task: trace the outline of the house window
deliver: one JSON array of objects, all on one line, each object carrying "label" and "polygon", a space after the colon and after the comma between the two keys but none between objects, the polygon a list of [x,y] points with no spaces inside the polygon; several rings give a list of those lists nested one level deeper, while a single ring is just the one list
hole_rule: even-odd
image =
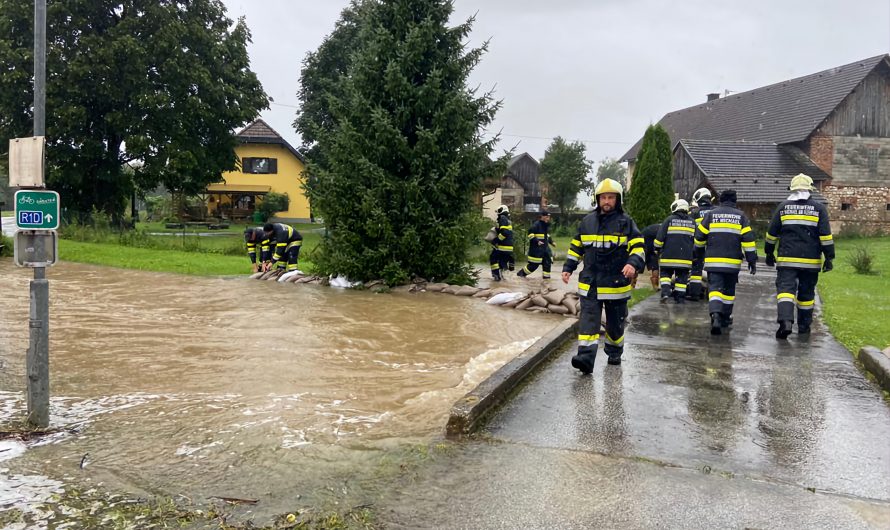
[{"label": "house window", "polygon": [[841,206],[841,210],[843,211],[847,211],[852,210],[853,206],[851,203],[842,203]]},{"label": "house window", "polygon": [[890,203],[886,204],[886,210],[889,211],[890,211]]},{"label": "house window", "polygon": [[277,174],[277,159],[273,158],[244,158],[242,161],[243,172],[253,174]]},{"label": "house window", "polygon": [[870,177],[874,177],[877,176],[878,169],[879,153],[879,149],[876,147],[869,147],[868,150],[868,157],[867,161],[869,174]]}]

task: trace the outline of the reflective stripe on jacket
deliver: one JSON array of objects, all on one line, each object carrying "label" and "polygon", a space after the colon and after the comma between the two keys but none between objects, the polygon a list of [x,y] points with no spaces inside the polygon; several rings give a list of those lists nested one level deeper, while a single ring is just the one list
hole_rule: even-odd
[{"label": "reflective stripe on jacket", "polygon": [[813,198],[782,202],[775,211],[767,231],[765,250],[767,254],[773,254],[778,242],[778,251],[775,266],[819,270],[822,265],[822,254],[827,259],[835,259],[835,249],[827,210],[824,205],[812,199]]},{"label": "reflective stripe on jacket", "polygon": [[497,221],[498,225],[497,230],[497,236],[493,243],[498,250],[503,251],[512,252],[514,243],[513,234],[513,228],[509,216],[505,214],[499,214]]},{"label": "reflective stripe on jacket", "polygon": [[660,252],[659,264],[663,267],[684,268],[691,268],[694,248],[694,236],[696,228],[696,222],[684,213],[675,213],[667,217],[660,227],[654,243],[655,248]]},{"label": "reflective stripe on jacket", "polygon": [[720,272],[740,271],[742,262],[746,260],[750,263],[756,263],[757,259],[756,246],[753,233],[748,220],[744,213],[735,207],[735,203],[721,203],[719,206],[707,212],[698,226],[695,233],[695,245],[697,249],[704,249],[705,254],[704,265],[705,270]]},{"label": "reflective stripe on jacket", "polygon": [[642,271],[644,264],[644,241],[642,235],[633,220],[619,209],[607,214],[600,214],[597,210],[582,219],[577,233],[571,242],[563,272],[573,273],[583,259],[584,267],[578,279],[578,291],[581,296],[588,297],[592,289],[595,293],[597,299],[602,300],[630,298],[632,286],[629,280],[621,273],[624,266],[630,264],[638,272]]}]

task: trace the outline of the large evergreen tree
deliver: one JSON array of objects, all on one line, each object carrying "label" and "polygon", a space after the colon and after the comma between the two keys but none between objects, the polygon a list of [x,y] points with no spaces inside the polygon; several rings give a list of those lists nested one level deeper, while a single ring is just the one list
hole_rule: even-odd
[{"label": "large evergreen tree", "polygon": [[[148,190],[162,183],[170,190],[197,193],[236,165],[234,129],[255,118],[269,102],[255,74],[250,70],[246,46],[251,37],[243,19],[233,24],[220,0],[72,0],[47,4],[47,186],[60,192],[63,206],[80,214],[95,208],[118,218],[135,183]],[[0,0],[0,61],[4,69],[0,79],[0,141],[31,135],[33,56],[33,3],[29,0]],[[122,171],[124,163],[139,161],[132,174]]]},{"label": "large evergreen tree", "polygon": [[314,211],[325,218],[329,231],[315,259],[324,272],[343,274],[354,280],[382,278],[391,284],[406,282],[414,275],[440,279],[469,272],[465,261],[475,238],[473,200],[492,165],[488,161],[495,139],[482,140],[482,129],[491,122],[499,105],[488,93],[480,94],[466,86],[468,77],[486,48],[467,49],[465,45],[473,19],[455,27],[448,26],[453,4],[445,0],[381,0],[370,5],[363,17],[345,76],[339,76],[336,88],[326,96],[332,127],[319,130],[318,143],[326,157],[323,167],[309,165],[316,177],[307,188]]},{"label": "large evergreen tree", "polygon": [[583,190],[589,190],[592,184],[587,177],[592,167],[591,162],[585,158],[586,148],[582,142],[567,142],[561,137],[556,137],[549,147],[545,150],[545,155],[541,162],[541,171],[540,178],[547,187],[547,196],[550,201],[559,205],[564,213],[571,212],[574,208],[578,193]]},{"label": "large evergreen tree", "polygon": [[674,199],[673,182],[673,163],[670,137],[660,124],[647,127],[633,174],[627,205],[628,212],[640,227],[662,222],[670,212],[670,206]]}]

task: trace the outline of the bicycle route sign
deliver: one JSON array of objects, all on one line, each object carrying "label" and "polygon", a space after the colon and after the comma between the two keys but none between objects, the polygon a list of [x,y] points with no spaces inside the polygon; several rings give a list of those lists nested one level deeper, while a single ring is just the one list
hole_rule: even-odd
[{"label": "bicycle route sign", "polygon": [[60,201],[58,192],[45,190],[21,190],[16,192],[14,197],[16,226],[20,229],[25,230],[58,230],[60,213]]}]

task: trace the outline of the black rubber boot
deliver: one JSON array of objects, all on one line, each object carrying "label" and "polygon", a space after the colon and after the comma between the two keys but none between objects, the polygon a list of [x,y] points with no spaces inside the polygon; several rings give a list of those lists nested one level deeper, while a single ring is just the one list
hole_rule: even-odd
[{"label": "black rubber boot", "polygon": [[679,293],[675,293],[674,297],[676,305],[677,304],[684,304],[685,302],[685,297],[683,294]]},{"label": "black rubber boot", "polygon": [[786,339],[792,332],[792,321],[788,320],[784,320],[779,322],[779,327],[776,333],[776,338],[780,340]]},{"label": "black rubber boot", "polygon": [[722,335],[722,322],[721,313],[714,312],[710,314],[711,319],[710,330],[711,335]]},{"label": "black rubber boot", "polygon": [[609,356],[608,359],[607,364],[610,365],[621,365],[621,356]]},{"label": "black rubber boot", "polygon": [[522,277],[523,278],[527,276],[527,275],[524,270],[520,270],[517,274],[518,277]]},{"label": "black rubber boot", "polygon": [[571,361],[572,367],[573,367],[579,370],[584,374],[591,374],[594,366],[595,354],[577,354],[572,357]]},{"label": "black rubber boot", "polygon": [[495,270],[493,271],[492,272],[492,277],[493,281],[500,281],[503,279],[499,270]]},{"label": "black rubber boot", "polygon": [[798,334],[808,334],[812,331],[809,325],[804,325],[798,324]]}]

